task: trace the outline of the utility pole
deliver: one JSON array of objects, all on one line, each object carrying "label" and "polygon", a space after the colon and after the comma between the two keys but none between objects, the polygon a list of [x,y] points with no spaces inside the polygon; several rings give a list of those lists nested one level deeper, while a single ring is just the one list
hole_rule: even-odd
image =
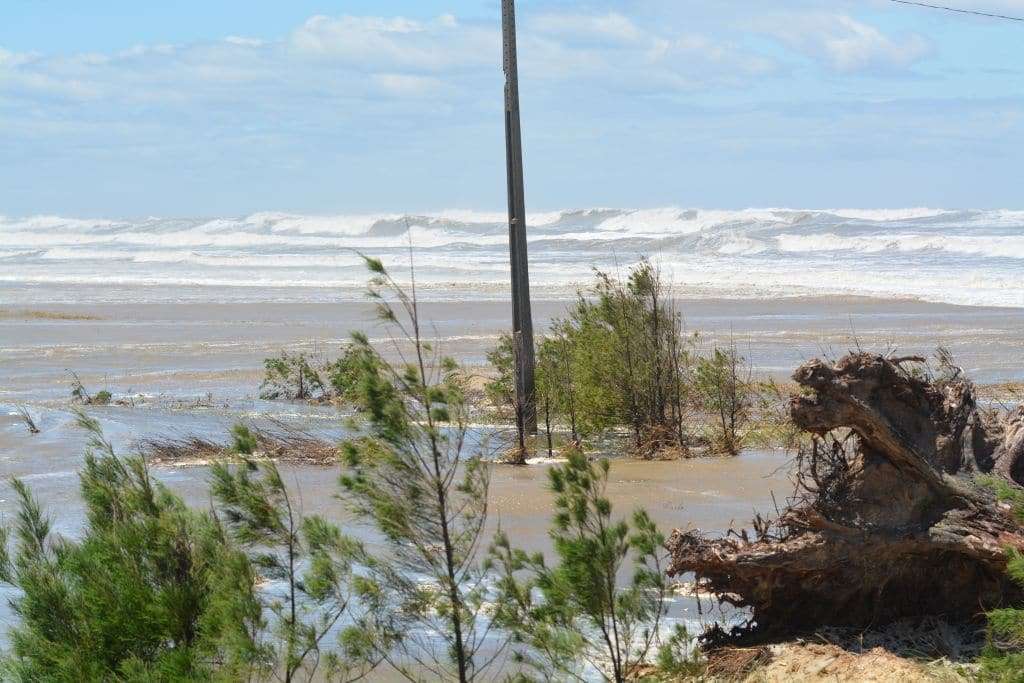
[{"label": "utility pole", "polygon": [[517,44],[514,0],[502,0],[503,54],[503,65],[505,77],[505,118],[510,252],[513,311],[513,344],[515,352],[516,398],[522,423],[519,427],[529,434],[537,434],[537,416],[535,398],[535,359],[526,233],[523,162],[519,100]]}]

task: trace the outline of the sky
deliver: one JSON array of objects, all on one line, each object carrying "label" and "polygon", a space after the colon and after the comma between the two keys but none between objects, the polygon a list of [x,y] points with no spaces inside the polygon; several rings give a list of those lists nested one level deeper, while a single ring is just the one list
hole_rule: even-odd
[{"label": "sky", "polygon": [[[330,214],[503,208],[505,188],[499,0],[177,0],[172,4],[121,0],[1,0],[0,5],[0,216],[59,215],[83,217],[238,216],[264,210]],[[1024,208],[1024,24],[936,11],[879,0],[519,0],[518,7],[527,204],[531,211],[597,207],[808,208],[862,207]],[[943,4],[1024,16],[1024,0],[946,0]]]}]

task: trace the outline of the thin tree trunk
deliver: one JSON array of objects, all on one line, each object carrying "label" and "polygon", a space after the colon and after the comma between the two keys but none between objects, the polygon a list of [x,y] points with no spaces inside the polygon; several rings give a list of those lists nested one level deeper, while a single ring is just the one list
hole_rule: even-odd
[{"label": "thin tree trunk", "polygon": [[550,413],[550,402],[547,396],[545,396],[544,405],[545,425],[547,441],[547,449],[549,458],[553,457],[553,446]]}]

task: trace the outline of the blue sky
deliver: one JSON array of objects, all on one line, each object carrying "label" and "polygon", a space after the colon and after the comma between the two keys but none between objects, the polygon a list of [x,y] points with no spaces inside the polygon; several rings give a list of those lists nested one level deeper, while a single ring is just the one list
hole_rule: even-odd
[{"label": "blue sky", "polygon": [[[505,199],[498,0],[272,1],[3,0],[0,4],[0,215],[57,214],[81,216],[238,215],[261,210],[330,213],[501,208]],[[880,0],[621,0],[610,2],[519,0],[528,208],[538,210],[599,206],[790,207],[1024,207],[1024,24],[917,9]],[[950,5],[1024,15],[1024,0],[949,0]]]}]

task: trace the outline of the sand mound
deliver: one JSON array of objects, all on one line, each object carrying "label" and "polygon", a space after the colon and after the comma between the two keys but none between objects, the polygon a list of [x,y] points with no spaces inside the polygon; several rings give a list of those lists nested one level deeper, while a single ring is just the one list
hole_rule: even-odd
[{"label": "sand mound", "polygon": [[793,643],[759,648],[722,648],[709,654],[708,675],[715,680],[741,680],[747,683],[770,683],[854,681],[868,683],[908,683],[967,680],[950,668],[932,669],[912,660],[901,658],[882,648],[875,648],[862,653],[854,653],[830,644],[797,644]]}]

